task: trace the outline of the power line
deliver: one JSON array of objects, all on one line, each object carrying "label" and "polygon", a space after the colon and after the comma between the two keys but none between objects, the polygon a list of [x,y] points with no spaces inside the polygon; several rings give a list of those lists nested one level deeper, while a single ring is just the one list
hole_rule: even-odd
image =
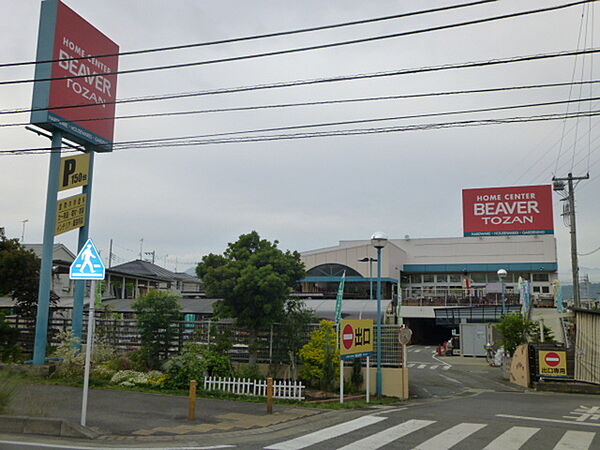
[{"label": "power line", "polygon": [[119,56],[127,56],[177,50],[202,47],[268,38],[285,36],[352,26],[392,20],[426,14],[464,8],[489,3],[496,2],[499,0],[481,0],[468,3],[458,4],[435,8],[372,18],[326,25],[277,32],[211,41],[159,47],[138,50],[122,52],[58,59],[4,63],[0,64],[0,68],[30,65],[63,61],[79,60],[93,58],[101,58]]},{"label": "power line", "polygon": [[[171,94],[164,96],[155,96],[143,97],[92,104],[65,105],[47,108],[16,109],[0,111],[0,115],[13,114],[48,110],[65,109],[103,105],[118,103],[125,103],[182,98],[195,96],[212,95],[278,88],[303,86],[326,83],[351,81],[392,76],[398,76],[429,72],[498,65],[580,55],[581,54],[591,54],[600,52],[600,48],[548,53],[478,61],[412,68],[381,72],[355,74],[321,78],[279,82],[268,84],[237,87],[177,94]],[[598,82],[594,80],[587,82]]]},{"label": "power line", "polygon": [[[284,108],[346,103],[373,101],[396,99],[419,96],[438,95],[436,94],[410,94],[408,95],[358,98],[335,100],[329,100],[310,102],[305,102],[263,105],[223,108],[179,111],[172,112],[152,113],[118,116],[114,116],[114,120],[163,117],[228,112],[254,111],[259,110]],[[571,102],[577,102],[597,100],[600,98],[582,99],[544,102],[521,105],[515,105],[449,112],[436,113],[398,117],[403,118],[429,117],[438,115],[457,114],[480,112],[485,112],[497,110],[556,105]],[[77,123],[93,121],[112,120],[112,117],[98,118],[78,119]],[[0,128],[6,127],[27,126],[31,122],[23,122],[19,123],[0,124]],[[463,91],[460,93],[486,92],[495,91],[493,90],[473,90],[469,91]],[[72,121],[65,120],[63,121],[54,121],[51,123],[68,123]],[[596,80],[592,82],[600,82],[600,80]]]},{"label": "power line", "polygon": [[[485,23],[534,14],[558,10],[596,1],[598,0],[581,0],[576,2],[544,8],[513,13],[438,26],[409,31],[336,42],[268,52],[256,53],[232,57],[175,64],[139,68],[99,74],[103,76],[127,74],[192,67],[245,60],[311,51],[382,40],[456,28],[466,26]],[[35,79],[25,79],[0,81],[0,86],[49,81],[85,78],[90,78],[89,74],[64,77],[54,77]]]},{"label": "power line", "polygon": [[[360,124],[386,121],[436,117],[450,115],[468,114],[497,111],[525,108],[558,105],[568,102],[569,100],[562,100],[560,101],[542,102],[516,105],[460,110],[416,114],[352,120],[328,122],[324,122],[313,124],[306,124],[256,129],[200,135],[174,137],[170,138],[157,138],[116,142],[112,143],[113,148],[134,145],[138,146],[149,142],[153,143],[162,142],[162,143],[182,140],[222,136],[227,136],[261,132],[287,131],[308,128],[313,128]],[[589,99],[570,100],[571,101],[586,101]],[[34,150],[43,150],[47,148],[38,148]],[[600,97],[592,99],[600,101]],[[23,149],[15,149],[15,151],[23,151]]]},{"label": "power line", "polygon": [[[165,143],[165,140],[153,140],[153,143],[137,143],[114,147],[117,150],[140,149],[175,147],[207,145],[212,144],[258,142],[340,136],[345,136],[427,130],[490,125],[558,120],[564,117],[564,113],[554,113],[541,115],[486,119],[478,119],[450,122],[419,124],[389,127],[352,129],[296,133],[292,134],[218,137],[210,139],[200,139],[184,138],[188,141]],[[58,148],[48,147],[50,148],[41,148],[10,150],[0,150],[0,154],[39,154],[57,152]],[[574,118],[600,115],[600,109],[589,112],[570,113],[568,118]],[[68,150],[65,152],[75,152],[75,150]],[[248,129],[247,133],[254,132]]]}]

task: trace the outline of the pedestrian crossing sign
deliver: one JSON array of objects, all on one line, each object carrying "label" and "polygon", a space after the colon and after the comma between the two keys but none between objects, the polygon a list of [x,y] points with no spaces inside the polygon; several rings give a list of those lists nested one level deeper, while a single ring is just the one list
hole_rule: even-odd
[{"label": "pedestrian crossing sign", "polygon": [[88,239],[71,265],[70,270],[69,278],[73,280],[103,280],[105,277],[105,267],[96,248],[91,239]]}]

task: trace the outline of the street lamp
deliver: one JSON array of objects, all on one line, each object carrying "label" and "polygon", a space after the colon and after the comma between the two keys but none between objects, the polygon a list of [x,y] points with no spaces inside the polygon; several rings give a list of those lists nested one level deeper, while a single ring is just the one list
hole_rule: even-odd
[{"label": "street lamp", "polygon": [[381,355],[381,299],[382,295],[381,288],[381,251],[387,242],[387,238],[383,232],[375,232],[371,238],[371,243],[377,250],[377,334],[377,360],[376,383],[376,396],[382,396],[382,378]]},{"label": "street lamp", "polygon": [[23,219],[25,220],[21,220],[22,224],[22,229],[21,244],[25,243],[24,242],[25,232],[25,224],[30,220],[28,219]]},{"label": "street lamp", "polygon": [[369,300],[373,300],[372,272],[372,262],[378,261],[376,260],[378,259],[367,257],[365,257],[360,259],[359,258],[358,262],[369,262],[369,291],[370,293]]},{"label": "street lamp", "polygon": [[507,275],[507,271],[504,269],[499,269],[497,272],[498,277],[501,284],[501,290],[502,312],[502,316],[506,315],[506,305],[505,290],[505,286],[504,279],[505,279]]}]

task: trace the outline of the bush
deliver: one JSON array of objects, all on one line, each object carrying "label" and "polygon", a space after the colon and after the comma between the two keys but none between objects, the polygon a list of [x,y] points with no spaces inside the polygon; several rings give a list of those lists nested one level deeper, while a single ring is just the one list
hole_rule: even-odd
[{"label": "bush", "polygon": [[158,380],[163,379],[163,373],[156,371],[151,371],[147,373],[139,372],[131,370],[124,370],[115,373],[110,380],[111,383],[123,386],[143,386],[156,385]]},{"label": "bush", "polygon": [[243,378],[255,380],[261,380],[265,377],[261,374],[258,364],[246,364],[241,366],[240,366],[235,375],[239,378]]},{"label": "bush", "polygon": [[19,331],[8,324],[5,319],[6,313],[4,312],[0,312],[0,361],[5,362],[17,359],[20,355],[21,351],[17,344],[19,335]]},{"label": "bush", "polygon": [[105,380],[111,380],[116,371],[106,367],[107,366],[100,366],[93,369],[91,374],[91,378]]},{"label": "bush", "polygon": [[[62,358],[54,375],[61,378],[78,378],[83,377],[85,361],[85,345],[79,346],[80,340],[74,337],[71,331],[63,331],[58,334],[59,343],[54,351],[53,355]],[[104,364],[115,358],[116,352],[111,346],[99,341],[95,340],[92,355],[92,372],[94,367]]]},{"label": "bush", "polygon": [[184,389],[188,387],[190,380],[195,380],[199,382],[203,379],[207,370],[207,365],[199,344],[191,343],[185,343],[182,353],[168,360],[162,367],[163,370],[168,376],[165,382],[166,387],[177,389]]},{"label": "bush", "polygon": [[304,368],[302,372],[302,378],[308,383],[312,385],[318,380],[321,389],[326,390],[333,390],[335,385],[335,381],[339,375],[339,351],[337,347],[337,339],[336,330],[333,322],[324,320],[320,322],[320,328],[312,332],[310,340],[300,351],[300,355],[304,364]]}]

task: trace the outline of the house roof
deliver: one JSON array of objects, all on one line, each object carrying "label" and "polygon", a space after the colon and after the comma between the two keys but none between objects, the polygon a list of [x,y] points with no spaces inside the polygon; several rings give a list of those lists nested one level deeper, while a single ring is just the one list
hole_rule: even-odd
[{"label": "house roof", "polygon": [[177,280],[189,283],[197,283],[199,284],[203,282],[202,279],[184,272],[176,272],[174,275]]},{"label": "house roof", "polygon": [[[75,261],[76,255],[69,250],[64,244],[60,243],[56,243],[53,247],[53,260],[60,260],[65,261],[64,257],[67,256],[66,262],[70,262]],[[22,244],[26,249],[31,250],[40,258],[42,257],[43,244]]]},{"label": "house roof", "polygon": [[172,281],[177,279],[176,274],[170,271],[150,262],[141,260],[136,260],[111,267],[109,271],[125,274],[134,275],[142,277],[155,279],[163,281]]}]

